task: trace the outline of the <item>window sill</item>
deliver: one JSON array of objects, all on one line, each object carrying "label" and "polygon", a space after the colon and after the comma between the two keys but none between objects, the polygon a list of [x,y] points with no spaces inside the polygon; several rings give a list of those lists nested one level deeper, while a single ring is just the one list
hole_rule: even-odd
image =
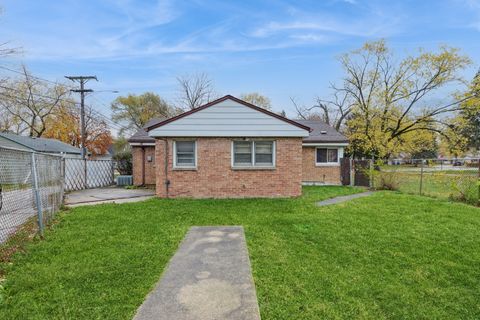
[{"label": "window sill", "polygon": [[172,170],[175,171],[197,171],[197,167],[173,167]]},{"label": "window sill", "polygon": [[247,166],[243,167],[239,166],[232,166],[231,169],[234,170],[276,170],[276,167],[268,166],[264,167],[254,166]]},{"label": "window sill", "polygon": [[340,163],[336,162],[333,162],[329,163],[316,163],[315,166],[318,167],[333,167],[340,166]]}]

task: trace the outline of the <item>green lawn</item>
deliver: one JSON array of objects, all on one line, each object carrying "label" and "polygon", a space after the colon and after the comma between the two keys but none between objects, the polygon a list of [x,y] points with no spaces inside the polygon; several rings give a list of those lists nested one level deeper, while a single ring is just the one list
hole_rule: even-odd
[{"label": "green lawn", "polygon": [[156,281],[191,225],[244,225],[261,312],[262,319],[458,319],[480,319],[480,208],[429,198],[390,192],[380,192],[368,197],[337,205],[319,208],[314,206],[314,201],[359,190],[342,187],[306,187],[302,199],[212,200],[165,200],[155,199],[140,203],[83,207],[72,210],[60,217],[59,222],[46,234],[46,238],[27,247],[26,253],[15,255],[12,265],[8,265],[0,306],[0,319],[130,319]]}]

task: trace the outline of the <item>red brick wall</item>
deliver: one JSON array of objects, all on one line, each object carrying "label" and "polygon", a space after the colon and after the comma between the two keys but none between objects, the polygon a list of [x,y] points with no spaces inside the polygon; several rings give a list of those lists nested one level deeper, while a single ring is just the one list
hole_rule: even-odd
[{"label": "red brick wall", "polygon": [[341,175],[340,166],[316,166],[315,151],[315,147],[303,147],[302,154],[303,152],[302,169],[302,182],[314,182],[319,183],[341,185]]},{"label": "red brick wall", "polygon": [[[173,139],[168,139],[168,163],[169,197],[220,198],[263,197],[288,197],[301,195],[302,161],[302,138],[276,138],[276,168],[272,170],[235,170],[231,168],[231,150],[232,138],[197,138],[197,170],[183,170],[173,169],[173,162],[172,151]],[[156,140],[156,171],[157,179],[156,192],[159,197],[166,197],[165,174],[164,158],[165,154],[165,140]]]},{"label": "red brick wall", "polygon": [[[146,146],[142,147],[138,146],[134,146],[132,149],[133,175],[133,181],[134,185],[138,186],[143,185],[155,185],[155,146]],[[143,168],[142,163],[145,159],[145,176],[143,179]],[[147,161],[149,155],[153,158],[151,162]],[[143,156],[143,152],[145,152],[145,156]]]}]

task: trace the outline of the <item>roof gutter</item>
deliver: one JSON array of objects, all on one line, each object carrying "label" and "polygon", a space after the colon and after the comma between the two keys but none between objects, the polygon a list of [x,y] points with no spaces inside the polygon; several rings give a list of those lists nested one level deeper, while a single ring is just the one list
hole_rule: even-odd
[{"label": "roof gutter", "polygon": [[303,141],[302,146],[330,146],[345,147],[349,145],[349,143],[347,142],[304,142]]},{"label": "roof gutter", "polygon": [[135,142],[129,142],[130,146],[155,146],[155,142],[144,142],[139,141]]}]

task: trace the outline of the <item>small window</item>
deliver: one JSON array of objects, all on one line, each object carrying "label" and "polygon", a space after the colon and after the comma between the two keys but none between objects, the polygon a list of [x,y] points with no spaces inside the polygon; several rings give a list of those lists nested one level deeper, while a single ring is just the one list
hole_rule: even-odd
[{"label": "small window", "polygon": [[274,141],[233,141],[233,166],[238,167],[274,167]]},{"label": "small window", "polygon": [[317,154],[316,161],[318,163],[324,163],[328,162],[327,159],[327,150],[329,149],[322,149],[318,148],[317,150]]},{"label": "small window", "polygon": [[329,163],[338,163],[338,149],[317,148],[316,151],[316,163],[320,164]]},{"label": "small window", "polygon": [[255,165],[262,166],[273,166],[273,141],[258,141],[254,143],[255,149]]},{"label": "small window", "polygon": [[244,141],[235,141],[234,144],[234,165],[239,166],[250,166],[253,164],[252,153],[252,142]]},{"label": "small window", "polygon": [[175,141],[175,167],[179,167],[192,168],[196,167],[196,141]]}]

